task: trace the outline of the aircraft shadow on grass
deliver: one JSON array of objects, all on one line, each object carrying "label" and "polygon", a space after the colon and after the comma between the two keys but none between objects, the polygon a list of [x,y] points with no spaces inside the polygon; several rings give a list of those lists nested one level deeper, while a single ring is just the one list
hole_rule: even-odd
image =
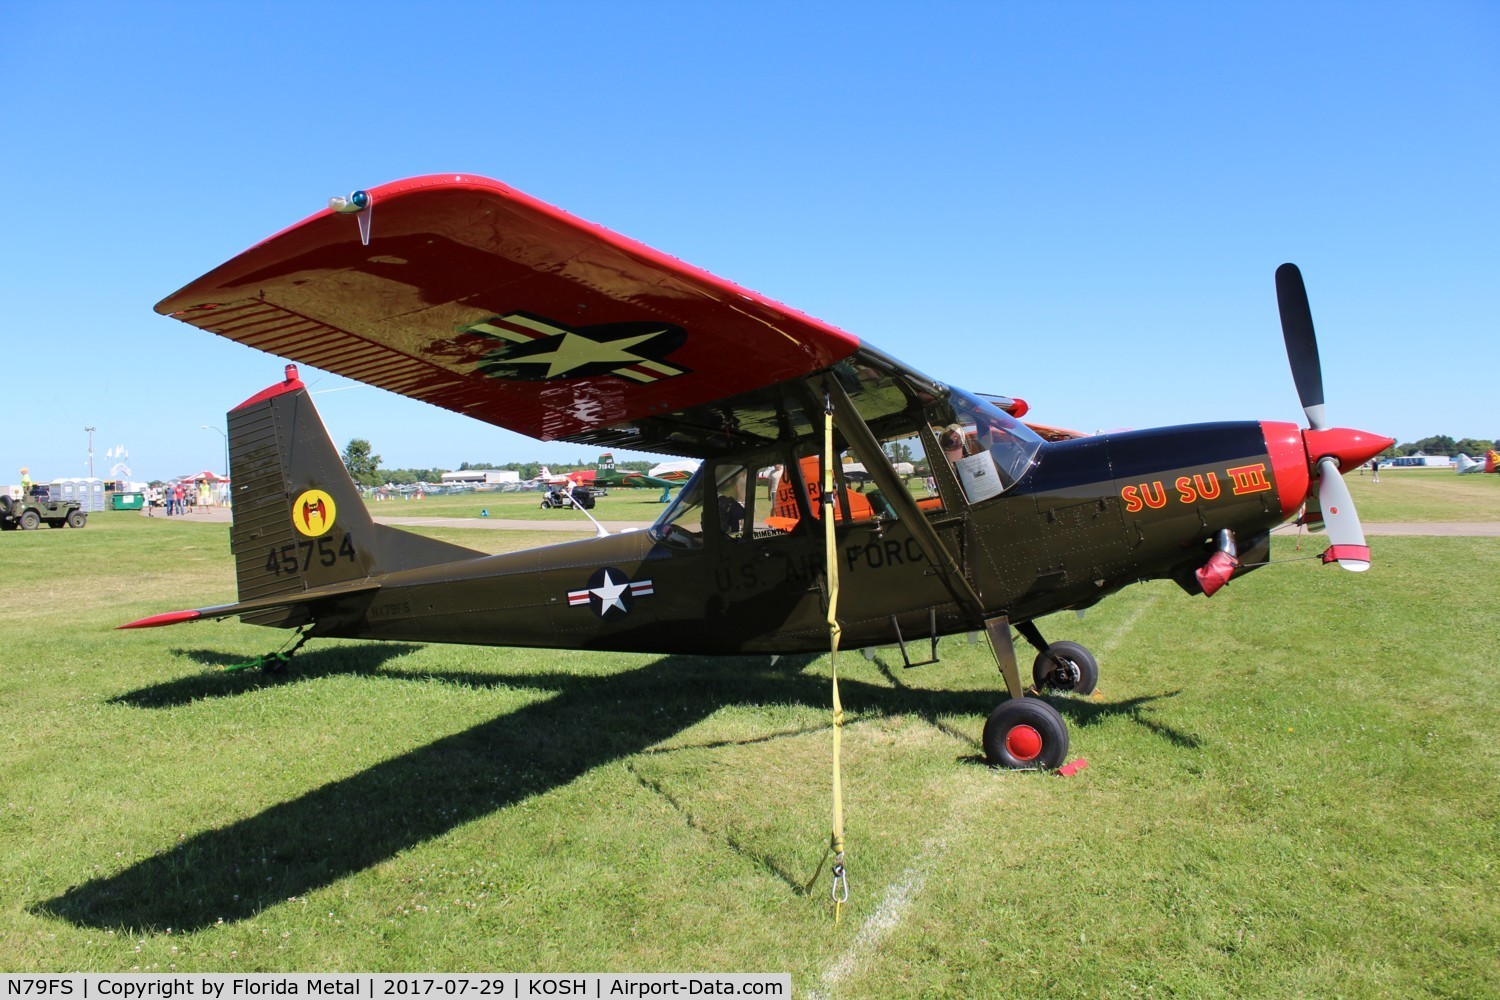
[{"label": "aircraft shadow on grass", "polygon": [[223,669],[244,662],[244,656],[206,649],[175,649],[173,654],[207,667],[221,668],[210,672],[190,675],[116,696],[109,703],[141,708],[161,709],[183,706],[201,700],[241,695],[263,688],[309,681],[329,675],[378,676],[383,664],[421,649],[417,644],[382,643],[312,649],[298,653],[292,665],[285,672],[267,673],[255,668],[230,672]]},{"label": "aircraft shadow on grass", "polygon": [[[94,879],[31,907],[33,913],[99,929],[134,930],[169,927],[186,931],[251,917],[271,905],[317,890],[480,817],[568,784],[599,766],[640,754],[727,705],[799,704],[828,707],[827,679],[801,672],[813,656],[718,658],[671,655],[626,673],[596,678],[545,672],[505,674],[438,671],[381,675],[379,666],[413,647],[371,645],[300,655],[297,670],[284,680],[249,673],[206,675],[155,686],[114,699],[120,703],[156,709],[257,690],[266,685],[340,673],[445,681],[479,687],[512,686],[552,690],[555,696],[430,743],[221,828],[206,830],[115,875]],[[913,714],[941,727],[941,715],[984,715],[994,699],[991,691],[932,691],[843,680],[845,704],[865,715]],[[1059,709],[1087,724],[1111,715],[1139,716],[1149,696],[1115,704],[1058,699]],[[773,868],[795,890],[800,880]]]}]

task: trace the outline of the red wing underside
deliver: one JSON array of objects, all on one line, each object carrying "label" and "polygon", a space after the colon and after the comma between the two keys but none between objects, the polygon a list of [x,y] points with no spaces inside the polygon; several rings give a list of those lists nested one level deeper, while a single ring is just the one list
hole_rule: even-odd
[{"label": "red wing underside", "polygon": [[156,310],[247,345],[548,441],[719,400],[807,374],[853,354],[860,342],[847,333],[483,177],[444,175],[409,179],[370,189],[369,245],[362,245],[358,217],[324,210],[266,240],[160,302]]}]

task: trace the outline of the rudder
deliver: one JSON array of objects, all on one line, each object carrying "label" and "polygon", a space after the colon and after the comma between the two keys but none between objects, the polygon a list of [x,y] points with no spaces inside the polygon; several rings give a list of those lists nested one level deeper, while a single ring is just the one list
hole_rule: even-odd
[{"label": "rudder", "polygon": [[[374,578],[392,571],[474,557],[478,552],[374,524],[293,365],[286,365],[286,379],[233,408],[227,416],[233,508],[231,548],[235,557],[238,594],[241,603]],[[308,621],[308,608],[295,605],[242,614],[242,622],[293,628]]]}]

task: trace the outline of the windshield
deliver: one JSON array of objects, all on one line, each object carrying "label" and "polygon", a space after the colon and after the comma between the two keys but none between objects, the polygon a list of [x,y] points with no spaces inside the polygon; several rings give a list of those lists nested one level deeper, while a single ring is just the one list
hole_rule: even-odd
[{"label": "windshield", "polygon": [[973,504],[998,495],[1008,489],[1026,474],[1043,440],[1022,423],[990,403],[955,388],[946,399],[927,408],[927,415],[944,456],[951,465],[968,501]]}]

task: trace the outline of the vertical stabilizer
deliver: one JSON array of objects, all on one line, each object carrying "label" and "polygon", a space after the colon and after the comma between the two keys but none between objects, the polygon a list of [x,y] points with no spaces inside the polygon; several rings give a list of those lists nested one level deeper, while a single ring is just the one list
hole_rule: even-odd
[{"label": "vertical stabilizer", "polygon": [[[287,366],[286,379],[228,412],[233,514],[231,545],[235,558],[240,603],[375,578],[390,572],[470,558],[482,553],[375,524],[327,433],[293,364]],[[307,608],[294,606],[242,614],[243,622],[292,628],[307,620]]]}]

